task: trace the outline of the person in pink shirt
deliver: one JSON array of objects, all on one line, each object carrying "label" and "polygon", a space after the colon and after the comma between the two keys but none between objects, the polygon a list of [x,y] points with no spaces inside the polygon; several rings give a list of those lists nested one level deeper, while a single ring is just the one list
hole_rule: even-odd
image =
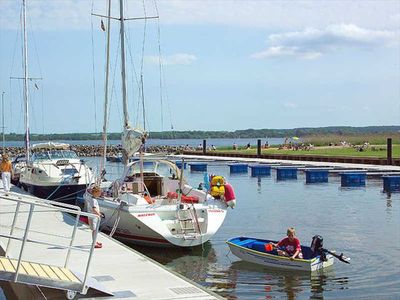
[{"label": "person in pink shirt", "polygon": [[301,250],[301,247],[299,239],[295,236],[295,228],[291,227],[287,229],[287,237],[283,239],[277,243],[271,243],[273,246],[278,248],[277,251],[279,256],[286,256],[291,258],[289,259],[293,259],[297,258],[302,259],[303,257]]}]

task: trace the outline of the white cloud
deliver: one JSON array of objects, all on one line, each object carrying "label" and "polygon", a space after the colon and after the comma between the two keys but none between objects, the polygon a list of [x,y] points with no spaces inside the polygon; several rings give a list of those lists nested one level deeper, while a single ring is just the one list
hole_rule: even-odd
[{"label": "white cloud", "polygon": [[307,28],[303,31],[299,31],[275,34],[271,34],[268,38],[269,47],[266,50],[253,54],[252,57],[257,59],[290,56],[298,57],[304,59],[314,59],[319,57],[325,53],[336,49],[350,47],[364,48],[385,47],[399,45],[398,32],[386,30],[372,30],[359,27],[353,24],[341,24],[339,25],[332,25],[328,26],[323,30],[312,28]]},{"label": "white cloud", "polygon": [[[324,27],[330,24],[353,23],[363,27],[385,29],[398,28],[400,24],[399,12],[400,4],[399,0],[387,0],[383,1],[369,0],[361,0],[309,1],[268,1],[246,0],[169,0],[167,1],[157,1],[160,18],[160,22],[170,24],[207,24],[287,30],[292,30],[296,28],[315,27]],[[46,30],[75,29],[89,30],[92,7],[92,0],[36,0],[27,2],[30,18],[36,29]],[[2,15],[0,22],[2,27],[15,29],[18,25],[21,1],[13,0],[0,0],[0,9]],[[126,17],[144,16],[142,1],[126,1]],[[93,1],[93,12],[100,14],[106,14],[106,1]],[[145,0],[146,12],[149,16],[157,14],[153,0]],[[112,15],[118,16],[119,4],[112,0],[113,6]]]},{"label": "white cloud", "polygon": [[294,109],[298,107],[297,104],[291,102],[287,102],[282,105],[286,108]]},{"label": "white cloud", "polygon": [[[162,64],[165,65],[189,65],[193,63],[193,62],[197,60],[197,58],[195,55],[183,53],[178,53],[171,55],[162,57]],[[159,64],[159,57],[157,56],[146,56],[146,58],[145,58],[147,62],[155,64]]]}]

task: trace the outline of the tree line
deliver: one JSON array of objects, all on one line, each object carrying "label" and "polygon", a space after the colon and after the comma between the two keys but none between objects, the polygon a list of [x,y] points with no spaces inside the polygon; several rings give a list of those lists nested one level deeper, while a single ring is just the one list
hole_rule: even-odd
[{"label": "tree line", "polygon": [[[221,138],[276,138],[291,137],[295,136],[300,137],[306,137],[316,135],[341,135],[345,136],[349,135],[382,134],[387,134],[400,133],[400,126],[372,126],[362,127],[340,126],[333,126],[329,127],[317,127],[309,128],[309,127],[289,129],[250,129],[230,131],[177,131],[149,132],[149,139],[198,139]],[[102,140],[102,133],[60,133],[40,134],[30,133],[30,140],[36,141],[51,140]],[[5,135],[6,141],[22,141],[26,138],[24,134],[10,133]],[[108,140],[120,140],[122,133],[108,133]]]}]

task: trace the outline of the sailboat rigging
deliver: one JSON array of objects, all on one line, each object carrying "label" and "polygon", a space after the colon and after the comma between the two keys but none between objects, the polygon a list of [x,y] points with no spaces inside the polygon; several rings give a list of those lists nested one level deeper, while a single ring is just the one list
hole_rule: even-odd
[{"label": "sailboat rigging", "polygon": [[[23,38],[24,42],[23,46],[24,86],[24,91],[23,96],[24,100],[25,140],[25,162],[20,170],[20,175],[18,184],[35,196],[42,198],[67,202],[75,203],[76,198],[84,192],[87,186],[93,182],[93,175],[89,167],[82,161],[78,157],[75,152],[71,150],[69,144],[55,143],[51,142],[38,144],[31,146],[29,137],[30,133],[29,122],[29,108],[28,69],[28,38],[26,18],[27,20],[27,14],[26,0],[23,0]],[[31,150],[36,152],[31,156]]]},{"label": "sailboat rigging", "polygon": [[[126,69],[125,60],[125,24],[124,9],[124,0],[119,1],[119,18],[108,16],[94,15],[120,21],[121,75],[123,112],[124,114],[122,140],[123,160],[125,169],[121,178],[113,182],[107,189],[103,190],[102,195],[97,199],[100,207],[105,216],[101,226],[102,230],[125,242],[161,246],[168,246],[191,247],[203,244],[215,234],[224,221],[228,207],[234,207],[235,201],[234,197],[227,198],[220,194],[212,196],[206,191],[193,188],[184,180],[183,169],[179,169],[175,163],[163,158],[143,158],[143,146],[147,137],[146,131],[133,128],[130,123],[128,114]],[[129,157],[139,150],[139,161],[129,162]],[[219,188],[223,188],[225,181],[220,175]],[[143,80],[141,76],[142,96],[143,101]],[[142,19],[159,18],[155,17],[133,18]]]}]

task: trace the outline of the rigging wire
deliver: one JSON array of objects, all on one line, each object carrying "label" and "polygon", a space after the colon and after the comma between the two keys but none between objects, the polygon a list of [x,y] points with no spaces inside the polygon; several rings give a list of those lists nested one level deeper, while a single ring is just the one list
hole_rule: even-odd
[{"label": "rigging wire", "polygon": [[94,123],[95,133],[97,133],[97,108],[96,93],[96,89],[95,70],[95,62],[94,43],[94,37],[93,20],[94,4],[94,0],[92,0],[91,13],[91,36],[92,56],[92,69],[93,87],[93,91],[94,111]]},{"label": "rigging wire", "polygon": [[[33,23],[29,14],[28,18],[29,18],[30,27],[32,28],[30,36],[32,36],[33,43],[36,57],[36,61],[38,65],[39,73],[40,78],[43,78],[43,75],[38,52],[37,47],[36,38],[34,33],[35,31],[33,25]],[[40,89],[41,91],[41,113],[42,131],[43,136],[44,134],[44,93],[43,82]],[[37,84],[37,80],[33,80],[31,79],[30,81],[34,82],[34,86],[39,90],[39,88]],[[34,119],[35,115],[36,114],[32,113]],[[31,106],[32,108],[32,112],[33,110],[33,106]],[[48,137],[48,141],[49,139],[51,137]],[[31,91],[30,94],[32,94]]]},{"label": "rigging wire", "polygon": [[[165,130],[163,129],[164,125],[163,100],[163,91],[165,91],[165,98],[168,110],[168,112],[170,120],[170,127],[172,135],[172,138],[175,138],[174,129],[174,127],[172,121],[173,120],[172,116],[172,112],[168,95],[168,93],[163,65],[161,46],[161,30],[160,21],[158,17],[157,22],[158,43],[159,57],[159,64],[160,80],[159,84],[160,90],[160,96],[161,118],[161,131]],[[154,0],[154,6],[156,11],[157,17],[159,14],[159,12],[156,0]]]},{"label": "rigging wire", "polygon": [[[109,108],[110,110],[108,116],[108,122],[110,118],[110,113],[113,101],[116,97],[116,92],[115,83],[116,79],[117,67],[119,55],[120,35],[118,35],[118,40],[115,58],[114,67],[113,79],[112,83],[111,92],[110,103]],[[123,124],[123,118],[119,104],[119,101],[116,101],[116,103],[118,114],[120,118],[120,120],[119,124]],[[114,98],[113,96],[114,94]]]},{"label": "rigging wire", "polygon": [[144,55],[146,39],[147,25],[147,13],[145,4],[144,0],[142,1],[144,16],[144,21],[143,34],[142,47],[141,66],[140,76],[141,82],[140,93],[142,105],[143,121],[144,131],[146,128],[146,118],[144,93],[143,71],[144,65]]},{"label": "rigging wire", "polygon": [[[15,58],[17,50],[17,46],[19,35],[22,34],[20,30],[20,27],[18,27],[14,43],[12,60],[10,74],[10,80],[9,84],[10,94],[10,100],[13,99],[12,86],[11,82],[12,82],[13,79],[11,78],[14,67]],[[13,109],[12,111],[13,106],[12,105],[12,101],[10,101],[10,125],[13,124]],[[20,18],[22,18],[22,4],[21,2],[20,14]]]}]

